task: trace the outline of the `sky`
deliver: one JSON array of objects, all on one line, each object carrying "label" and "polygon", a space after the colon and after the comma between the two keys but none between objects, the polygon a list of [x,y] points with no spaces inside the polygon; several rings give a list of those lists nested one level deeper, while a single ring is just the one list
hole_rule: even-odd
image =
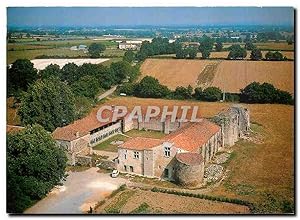
[{"label": "sky", "polygon": [[201,7],[145,7],[141,8],[133,7],[109,7],[105,8],[97,7],[8,7],[7,10],[7,20],[8,26],[112,26],[123,26],[146,25],[160,26],[173,25],[226,25],[287,25],[292,26],[294,22],[294,9],[290,7]]}]

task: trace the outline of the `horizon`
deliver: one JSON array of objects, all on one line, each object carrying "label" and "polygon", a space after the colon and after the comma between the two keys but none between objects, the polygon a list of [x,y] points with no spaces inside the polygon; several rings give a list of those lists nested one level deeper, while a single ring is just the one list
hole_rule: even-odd
[{"label": "horizon", "polygon": [[[294,27],[294,8],[290,7],[7,7],[7,26],[12,27],[102,27],[190,27],[247,26],[283,26]],[[222,14],[218,16],[214,15]]]}]

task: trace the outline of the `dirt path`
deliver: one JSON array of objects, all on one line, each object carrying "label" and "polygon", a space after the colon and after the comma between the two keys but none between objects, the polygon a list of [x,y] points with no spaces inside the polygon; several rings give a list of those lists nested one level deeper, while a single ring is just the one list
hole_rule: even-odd
[{"label": "dirt path", "polygon": [[98,96],[98,99],[99,101],[105,98],[110,95],[116,90],[117,86],[118,85],[114,86],[113,87],[102,94]]}]

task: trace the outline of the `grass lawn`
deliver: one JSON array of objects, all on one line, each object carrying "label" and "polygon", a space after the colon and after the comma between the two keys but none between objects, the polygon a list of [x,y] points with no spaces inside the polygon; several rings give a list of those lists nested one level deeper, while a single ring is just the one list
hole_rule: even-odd
[{"label": "grass lawn", "polygon": [[128,139],[128,138],[120,134],[118,134],[114,136],[97,145],[94,147],[92,148],[95,150],[99,150],[113,152],[117,152],[118,148],[118,145],[115,145],[111,144],[111,142],[116,141],[124,141]]},{"label": "grass lawn", "polygon": [[141,137],[154,138],[159,139],[167,135],[162,132],[154,131],[137,130],[133,129],[135,130],[131,130],[125,133],[127,135],[131,137]]}]

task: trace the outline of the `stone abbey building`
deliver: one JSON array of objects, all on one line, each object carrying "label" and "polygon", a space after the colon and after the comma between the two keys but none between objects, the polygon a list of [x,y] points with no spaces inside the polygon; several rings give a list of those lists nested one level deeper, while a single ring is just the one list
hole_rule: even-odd
[{"label": "stone abbey building", "polygon": [[115,160],[116,167],[120,172],[129,173],[150,177],[154,177],[171,180],[175,181],[182,185],[195,186],[202,183],[204,174],[204,167],[214,156],[219,151],[227,146],[232,146],[238,139],[249,131],[250,127],[250,118],[248,109],[241,106],[233,106],[221,112],[212,118],[208,119],[203,118],[198,122],[181,122],[178,120],[172,123],[169,117],[162,123],[159,118],[153,118],[148,122],[139,122],[136,120],[130,120],[126,117],[120,118],[113,122],[102,123],[97,120],[94,113],[83,119],[76,121],[72,124],[55,130],[53,136],[61,147],[67,150],[70,163],[75,164],[78,157],[86,155],[90,152],[92,147],[116,134],[128,131],[132,129],[161,131],[168,135],[160,139],[139,137],[131,138],[127,141],[118,147],[118,156]]}]

